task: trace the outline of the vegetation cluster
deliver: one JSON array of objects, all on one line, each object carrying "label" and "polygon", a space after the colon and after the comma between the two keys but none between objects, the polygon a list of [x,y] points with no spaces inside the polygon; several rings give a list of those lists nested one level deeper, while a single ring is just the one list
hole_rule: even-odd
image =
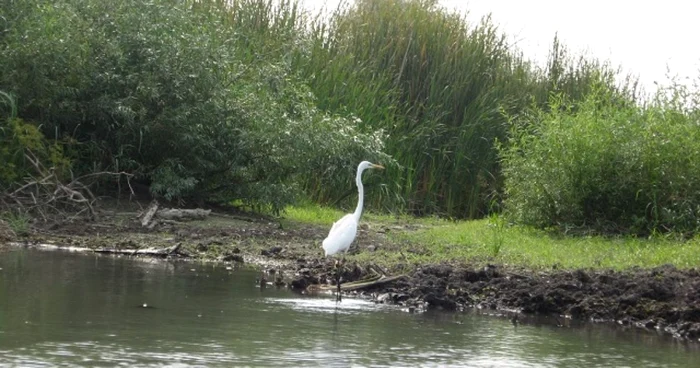
[{"label": "vegetation cluster", "polygon": [[[541,67],[526,58],[488,18],[476,24],[430,0],[358,0],[327,15],[308,14],[295,0],[126,0],[112,3],[95,0],[8,0],[0,4],[0,190],[14,191],[33,170],[28,152],[66,180],[95,172],[128,172],[134,185],[158,197],[188,203],[236,203],[276,213],[301,198],[335,206],[348,206],[355,199],[352,172],[363,158],[386,164],[386,175],[366,177],[369,207],[384,211],[455,218],[491,217],[493,223],[505,224],[493,214],[505,214],[509,220],[538,227],[601,233],[651,234],[657,232],[695,233],[700,227],[700,127],[697,93],[675,83],[651,97],[643,96],[635,81],[606,63],[586,56],[572,56],[555,36],[547,66]],[[126,188],[124,176],[107,176],[96,182],[98,192],[109,193]]]}]

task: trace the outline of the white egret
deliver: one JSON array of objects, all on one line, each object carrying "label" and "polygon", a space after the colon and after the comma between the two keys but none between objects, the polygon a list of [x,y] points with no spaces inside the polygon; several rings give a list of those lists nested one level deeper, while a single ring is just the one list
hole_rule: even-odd
[{"label": "white egret", "polygon": [[[334,223],[328,235],[323,241],[322,246],[325,252],[325,256],[333,255],[342,252],[346,253],[356,236],[359,222],[363,210],[364,194],[364,190],[361,178],[363,172],[367,169],[384,169],[384,167],[367,161],[363,161],[358,165],[356,177],[356,182],[359,197],[357,206],[354,212],[346,215]],[[339,301],[340,299],[340,281],[339,262],[336,262],[336,280],[338,288],[337,293]]]}]

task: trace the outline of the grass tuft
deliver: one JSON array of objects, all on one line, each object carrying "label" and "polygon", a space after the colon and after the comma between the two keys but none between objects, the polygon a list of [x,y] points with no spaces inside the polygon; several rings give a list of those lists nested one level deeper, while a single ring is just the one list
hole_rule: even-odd
[{"label": "grass tuft", "polygon": [[288,206],[283,213],[284,219],[289,222],[296,222],[308,224],[330,226],[344,215],[340,210],[322,206],[300,205],[298,206]]},{"label": "grass tuft", "polygon": [[21,236],[25,236],[30,233],[31,225],[31,217],[24,212],[16,211],[8,211],[0,214],[0,221],[2,221],[12,233],[6,235],[12,235]]}]

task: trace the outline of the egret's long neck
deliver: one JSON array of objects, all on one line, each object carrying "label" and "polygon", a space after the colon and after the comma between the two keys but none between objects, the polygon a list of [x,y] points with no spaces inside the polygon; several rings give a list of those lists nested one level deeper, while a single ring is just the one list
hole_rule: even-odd
[{"label": "egret's long neck", "polygon": [[358,203],[355,211],[353,215],[356,221],[359,222],[363,208],[364,196],[364,190],[363,185],[361,180],[362,172],[358,167],[356,178],[356,183],[358,190]]}]

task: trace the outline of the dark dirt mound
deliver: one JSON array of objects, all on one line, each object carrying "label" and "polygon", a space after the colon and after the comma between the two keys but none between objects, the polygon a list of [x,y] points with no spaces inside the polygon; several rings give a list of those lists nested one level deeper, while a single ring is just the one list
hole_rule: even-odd
[{"label": "dark dirt mound", "polygon": [[[509,270],[493,265],[477,268],[443,265],[428,265],[414,271],[409,277],[364,291],[382,302],[400,304],[412,309],[437,308],[448,310],[462,310],[466,308],[476,308],[500,310],[604,322],[614,322],[645,328],[662,330],[681,338],[700,340],[700,278],[697,270],[679,270],[670,265],[648,270],[634,270],[622,272],[577,270],[572,272],[562,271],[543,273]],[[293,289],[306,289],[310,285],[332,281],[332,271],[327,263],[299,264],[297,276],[290,284]],[[344,269],[343,276],[344,281],[359,280],[367,275],[367,270],[357,265],[353,265]]]}]

